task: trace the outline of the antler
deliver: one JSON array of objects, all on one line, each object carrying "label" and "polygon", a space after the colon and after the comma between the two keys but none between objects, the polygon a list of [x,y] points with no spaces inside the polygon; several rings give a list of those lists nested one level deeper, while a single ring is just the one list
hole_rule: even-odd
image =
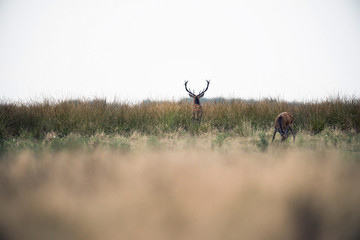
[{"label": "antler", "polygon": [[185,81],[185,85],[184,83],[185,87],[185,89],[189,94],[189,96],[190,94],[192,98],[193,97],[196,95],[194,93],[187,89],[187,85],[188,81]]},{"label": "antler", "polygon": [[207,86],[203,91],[199,92],[198,96],[201,97],[203,97],[205,92],[207,91],[210,83],[210,80],[206,80],[207,82]]}]

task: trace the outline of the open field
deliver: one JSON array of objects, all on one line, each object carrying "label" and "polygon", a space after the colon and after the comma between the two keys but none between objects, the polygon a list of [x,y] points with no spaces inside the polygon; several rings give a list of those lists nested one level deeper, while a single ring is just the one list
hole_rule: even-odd
[{"label": "open field", "polygon": [[224,100],[208,101],[204,103],[204,117],[200,127],[192,125],[191,117],[192,104],[186,101],[174,102],[153,102],[149,101],[137,104],[110,102],[102,99],[65,101],[45,101],[41,103],[22,103],[16,104],[4,102],[0,104],[0,137],[5,139],[21,137],[43,139],[50,131],[61,137],[72,133],[84,136],[90,136],[96,133],[130,135],[135,132],[147,135],[159,135],[183,131],[194,134],[218,132],[227,132],[242,136],[247,136],[250,130],[267,130],[271,128],[276,117],[279,113],[286,111],[291,112],[295,117],[295,130],[301,130],[316,134],[327,128],[350,131],[360,132],[360,99],[354,98],[345,98],[337,97],[321,102],[288,102],[272,99],[265,99],[260,101]]},{"label": "open field", "polygon": [[[191,104],[184,102],[154,102],[131,105],[98,101],[69,101],[57,103],[48,102],[37,104],[0,104],[0,239],[10,240],[21,239],[202,239],[360,239],[360,187],[360,108],[358,99],[333,99],[324,102],[310,103],[292,103],[270,100],[256,102],[234,101],[206,102],[204,106],[204,119],[200,126],[191,122]],[[292,142],[290,138],[281,145],[279,134],[272,145],[273,122],[278,113],[284,111],[291,111],[295,117],[296,142]]]}]

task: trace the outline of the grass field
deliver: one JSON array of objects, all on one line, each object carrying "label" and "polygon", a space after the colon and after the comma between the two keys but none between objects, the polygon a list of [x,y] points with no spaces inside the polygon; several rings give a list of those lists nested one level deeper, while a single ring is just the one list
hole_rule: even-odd
[{"label": "grass field", "polygon": [[[204,119],[200,126],[191,122],[191,104],[185,101],[175,102],[146,102],[137,104],[107,103],[103,100],[68,101],[19,104],[1,103],[0,111],[0,239],[210,239],[360,239],[360,189],[357,184],[360,179],[360,99],[333,98],[323,102],[291,103],[275,100],[248,101],[232,100],[209,101],[204,104]],[[295,117],[296,142],[292,142],[290,138],[281,144],[279,135],[271,144],[274,118],[282,111],[292,112]]]},{"label": "grass field", "polygon": [[258,101],[230,100],[224,100],[208,101],[204,103],[204,118],[200,127],[194,126],[189,116],[191,116],[192,104],[186,101],[174,102],[160,102],[148,101],[137,104],[133,104],[113,102],[108,103],[105,99],[62,101],[45,101],[41,103],[8,103],[4,102],[0,104],[0,137],[7,139],[22,136],[43,139],[47,133],[53,132],[62,137],[72,133],[84,136],[91,136],[97,133],[129,135],[135,132],[147,135],[159,135],[182,131],[189,133],[207,133],[215,131],[233,133],[237,135],[248,136],[249,128],[253,130],[266,130],[272,127],[276,116],[283,111],[291,112],[295,117],[296,129],[316,134],[327,128],[349,131],[360,132],[360,99],[335,97],[321,102],[287,102],[274,99],[266,99]]}]

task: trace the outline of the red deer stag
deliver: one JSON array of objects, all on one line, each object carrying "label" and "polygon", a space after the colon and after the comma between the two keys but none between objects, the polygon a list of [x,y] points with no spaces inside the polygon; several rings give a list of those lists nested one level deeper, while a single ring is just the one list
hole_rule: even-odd
[{"label": "red deer stag", "polygon": [[293,126],[294,116],[287,112],[281,112],[277,117],[275,121],[275,131],[273,135],[272,142],[274,141],[275,136],[277,132],[279,132],[281,136],[281,140],[282,142],[285,141],[288,136],[288,130],[290,130],[292,134],[293,138],[293,143],[295,140],[295,135],[293,130]]},{"label": "red deer stag", "polygon": [[209,80],[205,80],[207,81],[207,85],[205,89],[202,91],[200,91],[198,95],[197,95],[193,92],[187,89],[187,85],[188,81],[185,81],[185,89],[189,94],[190,97],[194,99],[193,105],[192,118],[193,120],[197,120],[200,124],[202,118],[203,112],[202,106],[201,106],[200,102],[200,98],[203,97],[209,86],[210,82]]}]

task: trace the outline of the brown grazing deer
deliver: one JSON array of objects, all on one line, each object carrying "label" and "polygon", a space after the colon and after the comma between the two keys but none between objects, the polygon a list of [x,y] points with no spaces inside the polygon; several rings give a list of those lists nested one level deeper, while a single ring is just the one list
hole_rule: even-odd
[{"label": "brown grazing deer", "polygon": [[202,107],[200,103],[200,98],[203,97],[209,86],[210,82],[209,80],[205,80],[207,81],[207,85],[205,89],[199,92],[199,94],[197,95],[189,90],[188,91],[187,85],[188,81],[185,81],[185,89],[189,94],[190,97],[194,99],[193,105],[192,118],[192,119],[198,121],[200,124],[203,115],[203,111]]},{"label": "brown grazing deer", "polygon": [[295,140],[295,135],[293,129],[293,123],[294,119],[293,115],[287,112],[281,112],[277,117],[275,121],[275,131],[273,135],[272,142],[274,141],[275,136],[277,132],[279,132],[281,136],[281,140],[282,142],[285,141],[288,136],[288,130],[290,130],[292,134],[293,138],[293,143]]}]

